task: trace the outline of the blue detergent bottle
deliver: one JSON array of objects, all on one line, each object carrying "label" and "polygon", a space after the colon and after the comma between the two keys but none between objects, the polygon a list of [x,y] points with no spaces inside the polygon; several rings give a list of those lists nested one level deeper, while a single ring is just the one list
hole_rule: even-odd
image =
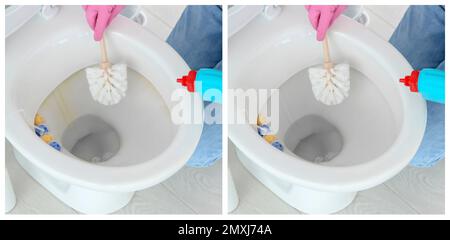
[{"label": "blue detergent bottle", "polygon": [[222,103],[222,72],[218,70],[212,69],[199,69],[198,71],[192,70],[187,75],[177,79],[177,82],[181,83],[182,85],[186,87],[189,92],[199,92],[201,95],[204,101],[211,101],[217,103]]},{"label": "blue detergent bottle", "polygon": [[426,100],[443,104],[445,103],[445,72],[441,70],[435,69],[426,68],[419,71],[417,70],[412,71],[411,75],[401,79],[400,80],[404,85],[409,87],[411,92],[419,92]]}]

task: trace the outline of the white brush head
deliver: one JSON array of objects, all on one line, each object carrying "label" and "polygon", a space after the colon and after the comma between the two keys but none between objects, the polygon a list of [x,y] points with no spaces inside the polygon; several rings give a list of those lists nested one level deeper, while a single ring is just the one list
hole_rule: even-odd
[{"label": "white brush head", "polygon": [[350,70],[348,64],[339,64],[328,70],[322,67],[314,67],[309,69],[309,76],[312,86],[312,90],[316,99],[321,102],[327,105],[335,105],[340,104],[343,100],[349,96],[350,86]]},{"label": "white brush head", "polygon": [[127,68],[126,64],[117,64],[105,69],[99,67],[87,68],[86,71],[86,75],[89,85],[89,89],[94,100],[102,104],[107,105],[112,105],[116,104],[126,95],[127,85]]}]

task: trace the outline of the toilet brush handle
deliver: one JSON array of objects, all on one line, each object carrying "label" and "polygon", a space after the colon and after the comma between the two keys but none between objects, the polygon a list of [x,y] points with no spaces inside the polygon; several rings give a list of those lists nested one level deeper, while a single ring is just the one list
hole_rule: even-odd
[{"label": "toilet brush handle", "polygon": [[107,55],[106,46],[105,42],[104,37],[100,40],[101,56],[101,67],[104,69],[109,67],[110,66]]},{"label": "toilet brush handle", "polygon": [[328,39],[326,34],[325,37],[323,41],[322,42],[323,47],[324,63],[324,68],[328,70],[332,68],[333,66],[333,64],[331,63],[329,50]]}]

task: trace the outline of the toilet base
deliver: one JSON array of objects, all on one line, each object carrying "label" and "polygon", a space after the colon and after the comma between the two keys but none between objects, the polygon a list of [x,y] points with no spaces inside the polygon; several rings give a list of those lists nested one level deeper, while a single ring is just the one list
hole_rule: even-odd
[{"label": "toilet base", "polygon": [[329,214],[337,212],[347,207],[354,199],[357,193],[353,192],[348,193],[330,192],[319,191],[303,187],[283,180],[267,172],[252,161],[243,153],[237,148],[236,149],[237,156],[250,173],[253,175],[262,183],[289,205],[304,213],[313,214]]},{"label": "toilet base", "polygon": [[21,154],[16,150],[14,148],[14,154],[18,162],[26,171],[30,175],[45,188],[60,200],[72,208],[81,213],[88,214],[106,214],[115,212],[128,204],[133,196],[134,192],[119,193],[111,192],[105,192],[93,190],[68,183],[55,178],[45,173],[36,167]]}]

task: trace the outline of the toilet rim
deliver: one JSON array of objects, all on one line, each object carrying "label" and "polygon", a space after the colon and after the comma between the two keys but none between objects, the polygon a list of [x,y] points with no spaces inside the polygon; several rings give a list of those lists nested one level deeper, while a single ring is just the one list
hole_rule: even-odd
[{"label": "toilet rim", "polygon": [[[426,103],[420,96],[411,94],[398,84],[397,89],[400,96],[403,113],[403,117],[398,135],[391,147],[378,157],[370,161],[351,166],[339,167],[318,165],[282,152],[268,144],[259,136],[250,124],[230,124],[229,129],[229,137],[239,150],[245,154],[249,159],[268,172],[277,176],[289,182],[318,190],[337,192],[352,192],[370,188],[375,186],[394,176],[406,166],[414,155],[421,142],[426,126]],[[392,61],[382,61],[383,67],[395,80],[400,78],[402,73],[409,73],[412,69],[410,65],[396,49],[361,25],[353,23],[351,19],[344,17],[338,19],[329,34],[338,34],[342,37],[352,38],[360,44],[364,44],[368,38],[372,44],[381,47],[366,49],[376,59],[400,59],[398,64],[388,64]],[[241,114],[241,119],[246,119],[244,115],[245,109],[238,109],[235,114]],[[237,63],[233,64],[239,68],[245,68],[244,64]],[[259,43],[265,46],[271,44],[265,43]],[[258,48],[259,53],[264,50]],[[234,51],[230,45],[230,51]],[[281,28],[276,31],[283,31]],[[272,38],[270,41],[277,41]]]},{"label": "toilet rim", "polygon": [[[58,179],[77,185],[95,190],[121,192],[126,192],[144,189],[164,180],[183,167],[193,153],[201,135],[203,124],[192,124],[178,125],[176,133],[170,145],[158,155],[150,160],[134,165],[116,167],[110,166],[95,165],[69,156],[53,149],[36,136],[17,105],[16,101],[11,100],[12,93],[8,91],[6,95],[7,100],[6,105],[6,136],[16,150],[39,169]],[[124,17],[118,16],[108,31],[112,34],[126,35],[126,41],[134,41],[139,44],[145,44],[154,48],[154,52],[167,53],[159,57],[173,63],[177,63],[173,67],[161,66],[169,69],[176,74],[189,72],[189,68],[182,58],[166,43],[157,38],[153,33],[144,30],[138,25]],[[194,101],[195,105],[202,106],[201,98],[197,96]],[[169,84],[175,88],[182,88],[174,82]],[[86,30],[90,31],[85,23],[80,21]]]}]

